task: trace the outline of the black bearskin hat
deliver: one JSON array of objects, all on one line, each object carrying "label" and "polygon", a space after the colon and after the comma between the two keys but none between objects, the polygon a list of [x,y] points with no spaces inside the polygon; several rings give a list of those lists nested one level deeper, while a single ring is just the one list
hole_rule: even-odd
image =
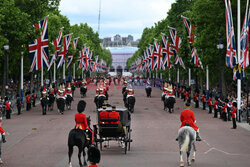
[{"label": "black bearskin hat", "polygon": [[80,100],[78,103],[77,110],[80,114],[81,113],[84,111],[86,106],[86,102],[84,100]]},{"label": "black bearskin hat", "polygon": [[227,103],[230,101],[226,98],[225,101]]},{"label": "black bearskin hat", "polygon": [[186,105],[186,107],[190,107],[190,103],[188,102],[184,105]]},{"label": "black bearskin hat", "polygon": [[203,92],[204,96],[206,93],[204,90]]},{"label": "black bearskin hat", "polygon": [[99,149],[93,146],[91,146],[88,150],[87,154],[88,152],[88,161],[95,163],[99,163],[100,161],[101,155]]},{"label": "black bearskin hat", "polygon": [[237,107],[237,102],[234,101],[233,104],[234,107]]}]

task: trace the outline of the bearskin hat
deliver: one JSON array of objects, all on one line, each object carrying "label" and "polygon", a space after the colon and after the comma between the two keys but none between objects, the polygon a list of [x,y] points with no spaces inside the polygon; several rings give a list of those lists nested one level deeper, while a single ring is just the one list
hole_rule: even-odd
[{"label": "bearskin hat", "polygon": [[235,100],[233,103],[234,108],[235,107],[237,107],[237,102]]},{"label": "bearskin hat", "polygon": [[188,101],[185,105],[187,106],[185,107],[189,107],[190,105],[190,103]]},{"label": "bearskin hat", "polygon": [[78,102],[77,111],[80,113],[84,111],[86,106],[86,102],[83,100],[81,100]]},{"label": "bearskin hat", "polygon": [[99,149],[93,146],[91,146],[88,150],[87,154],[88,152],[88,161],[95,163],[99,163],[100,161],[101,155]]}]

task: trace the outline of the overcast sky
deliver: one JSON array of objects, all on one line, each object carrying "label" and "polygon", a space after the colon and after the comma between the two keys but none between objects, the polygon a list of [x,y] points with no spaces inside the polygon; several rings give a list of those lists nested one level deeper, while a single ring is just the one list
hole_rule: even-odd
[{"label": "overcast sky", "polygon": [[[176,0],[101,0],[101,12],[100,31],[99,33],[101,38],[106,37],[112,37],[116,34],[119,34],[123,36],[126,36],[130,34],[133,35],[135,40],[141,37],[142,32],[145,27],[151,27],[157,22],[163,19],[167,16],[167,11],[171,8],[171,4]],[[69,19],[71,24],[87,23],[97,32],[98,28],[99,0],[61,0],[60,9],[63,15],[66,15]]]}]

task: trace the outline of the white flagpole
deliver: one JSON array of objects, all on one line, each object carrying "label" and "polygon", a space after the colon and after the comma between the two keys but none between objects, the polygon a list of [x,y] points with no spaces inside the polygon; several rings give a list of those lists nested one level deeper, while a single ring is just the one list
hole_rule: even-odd
[{"label": "white flagpole", "polygon": [[56,62],[54,62],[54,74],[53,76],[54,80],[54,84],[56,81]]},{"label": "white flagpole", "polygon": [[[240,56],[240,0],[237,0],[237,35],[238,41],[237,39],[238,45],[237,49],[238,57],[238,62],[239,64]],[[239,78],[237,81],[237,94],[238,98],[237,103],[237,117],[239,121],[239,112],[241,101],[241,81]]]},{"label": "white flagpole", "polygon": [[23,89],[23,51],[20,53],[22,54],[21,59],[21,87],[20,85],[22,91]]},{"label": "white flagpole", "polygon": [[75,62],[73,65],[73,79],[75,79]]},{"label": "white flagpole", "polygon": [[162,79],[162,73],[160,73],[160,79]]},{"label": "white flagpole", "polygon": [[206,89],[208,92],[209,88],[209,73],[208,64],[206,67]]},{"label": "white flagpole", "polygon": [[179,67],[177,70],[177,83],[179,83]]},{"label": "white flagpole", "polygon": [[170,71],[170,67],[169,70],[169,81],[171,81]]},{"label": "white flagpole", "polygon": [[65,81],[65,63],[64,61],[63,70],[63,78]]},{"label": "white flagpole", "polygon": [[191,86],[191,69],[189,67],[189,86]]}]

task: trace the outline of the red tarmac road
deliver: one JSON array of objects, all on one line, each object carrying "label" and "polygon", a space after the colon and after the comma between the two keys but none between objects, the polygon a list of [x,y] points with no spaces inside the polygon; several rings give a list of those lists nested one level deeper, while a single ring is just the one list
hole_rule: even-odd
[{"label": "red tarmac road", "polygon": [[[132,115],[132,139],[131,150],[125,155],[123,149],[119,147],[117,142],[110,142],[110,148],[104,148],[101,153],[102,157],[99,166],[102,167],[179,167],[179,155],[178,144],[175,140],[180,123],[179,118],[180,112],[184,107],[184,103],[178,98],[175,107],[175,112],[171,114],[163,110],[163,105],[160,100],[161,92],[159,89],[153,89],[152,94],[152,98],[146,98],[144,89],[135,89],[136,102],[135,111]],[[47,115],[42,115],[41,106],[38,105],[30,111],[25,111],[19,116],[15,115],[9,120],[4,120],[2,125],[9,134],[6,137],[7,142],[2,146],[2,158],[5,163],[0,166],[17,167],[66,167],[68,162],[68,156],[67,139],[69,131],[74,127],[74,115],[76,112],[77,103],[80,99],[79,89],[77,89],[75,95],[75,100],[73,103],[73,109],[69,111],[65,111],[65,115],[61,115],[55,110],[49,111]],[[203,141],[195,143],[197,147],[196,162],[191,165],[197,167],[250,167],[250,132],[239,127],[235,130],[231,129],[233,122],[223,122],[219,119],[215,119],[205,111],[192,108],[196,116],[197,124],[200,128],[200,134]],[[83,99],[87,102],[85,114],[91,116],[92,124],[96,124],[96,113],[93,98],[96,91],[92,89],[87,91],[87,97]],[[111,89],[109,93],[110,97],[109,103],[118,106],[123,106],[121,91],[120,89]],[[73,166],[79,166],[77,156],[77,148],[75,148],[72,160]]]}]

